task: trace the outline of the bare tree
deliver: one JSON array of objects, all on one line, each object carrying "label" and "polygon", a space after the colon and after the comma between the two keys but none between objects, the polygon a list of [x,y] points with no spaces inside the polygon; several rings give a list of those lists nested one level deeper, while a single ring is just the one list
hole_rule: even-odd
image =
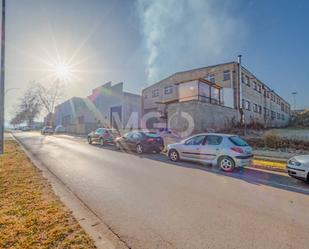
[{"label": "bare tree", "polygon": [[44,110],[44,111],[48,116],[49,120],[47,120],[48,125],[52,125],[52,118],[54,111],[55,107],[63,97],[64,89],[62,85],[61,85],[59,81],[57,81],[47,86],[42,85],[44,84],[39,83],[35,83],[35,87],[37,95],[40,101],[41,105]]}]

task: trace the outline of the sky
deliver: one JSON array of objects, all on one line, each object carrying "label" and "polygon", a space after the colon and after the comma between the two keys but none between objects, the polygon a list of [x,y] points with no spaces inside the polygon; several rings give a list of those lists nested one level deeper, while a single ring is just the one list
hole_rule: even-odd
[{"label": "sky", "polygon": [[60,64],[69,65],[71,73],[69,78],[61,79],[65,89],[65,98],[76,96],[85,97],[90,94],[92,89],[107,82],[124,82],[125,91],[141,94],[141,89],[176,72],[236,60],[238,54],[243,54],[243,65],[293,105],[292,92],[297,91],[297,108],[309,108],[308,94],[309,90],[309,2],[305,0],[294,1],[234,0],[118,0],[7,0],[6,39],[6,89],[9,90],[6,95],[5,113],[7,121],[12,118],[20,97],[31,82],[39,82],[48,86],[55,79],[54,70]]}]

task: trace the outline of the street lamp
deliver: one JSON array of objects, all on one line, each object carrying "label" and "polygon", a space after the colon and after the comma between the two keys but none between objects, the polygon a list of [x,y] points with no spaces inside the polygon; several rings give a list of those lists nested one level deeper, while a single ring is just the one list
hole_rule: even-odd
[{"label": "street lamp", "polygon": [[4,94],[4,96],[10,91],[15,90],[19,90],[21,88],[10,88],[6,90]]},{"label": "street lamp", "polygon": [[0,88],[0,155],[4,153],[4,99],[5,91],[4,93],[5,85],[5,0],[2,0],[2,19],[1,28],[2,26],[1,33],[1,69]]},{"label": "street lamp", "polygon": [[293,97],[294,111],[296,110],[296,98],[297,92],[292,92]]}]

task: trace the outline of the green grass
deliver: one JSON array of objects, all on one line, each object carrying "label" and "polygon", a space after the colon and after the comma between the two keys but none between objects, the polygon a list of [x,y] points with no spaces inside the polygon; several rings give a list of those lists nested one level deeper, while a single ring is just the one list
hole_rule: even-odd
[{"label": "green grass", "polygon": [[19,146],[15,141],[6,141],[5,146],[5,154],[0,157],[0,248],[85,248],[95,248],[94,242],[85,232],[69,211],[54,193],[48,181],[43,177],[41,172],[33,165]]}]

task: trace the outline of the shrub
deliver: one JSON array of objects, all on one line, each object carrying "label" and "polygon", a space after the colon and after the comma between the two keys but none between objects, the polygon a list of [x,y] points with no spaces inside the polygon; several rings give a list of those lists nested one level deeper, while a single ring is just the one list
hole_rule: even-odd
[{"label": "shrub", "polygon": [[270,148],[274,148],[276,149],[281,147],[282,143],[282,139],[278,134],[277,132],[273,131],[272,132],[266,133],[264,136],[264,142],[265,146]]}]

